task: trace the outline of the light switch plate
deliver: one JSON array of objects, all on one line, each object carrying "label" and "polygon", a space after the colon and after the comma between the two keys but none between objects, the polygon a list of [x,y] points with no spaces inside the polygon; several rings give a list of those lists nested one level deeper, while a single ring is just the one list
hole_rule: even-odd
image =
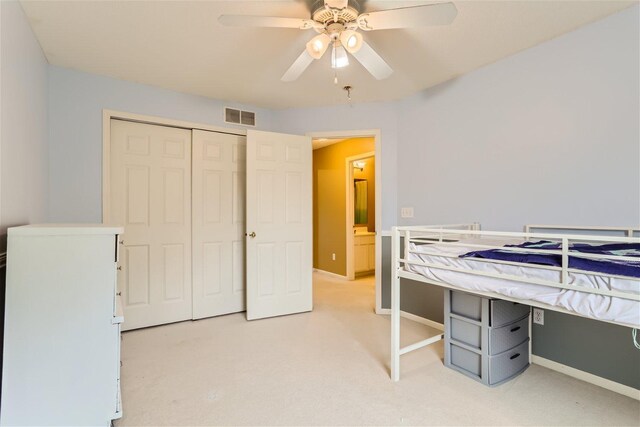
[{"label": "light switch plate", "polygon": [[401,217],[404,218],[413,218],[414,216],[414,211],[413,207],[405,207],[401,208]]}]

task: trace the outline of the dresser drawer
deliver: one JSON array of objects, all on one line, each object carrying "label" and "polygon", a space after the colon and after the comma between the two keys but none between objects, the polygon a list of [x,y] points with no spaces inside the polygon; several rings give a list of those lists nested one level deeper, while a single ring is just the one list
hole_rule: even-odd
[{"label": "dresser drawer", "polygon": [[510,350],[489,358],[489,372],[488,385],[497,385],[512,378],[521,372],[529,366],[528,349],[529,339],[518,346]]},{"label": "dresser drawer", "polygon": [[[497,328],[488,328],[488,355],[496,355],[512,348],[524,342],[529,336],[528,324],[529,320],[528,316],[516,322]],[[456,341],[479,350],[482,348],[482,326],[471,323],[452,317],[450,321],[450,338]]]},{"label": "dresser drawer", "polygon": [[451,317],[449,326],[450,328],[450,338],[454,340],[475,348],[480,349],[482,340],[482,329],[480,325],[473,324],[453,317]]},{"label": "dresser drawer", "polygon": [[487,367],[487,372],[483,377],[482,368],[482,355],[468,349],[450,343],[448,349],[450,352],[450,366],[472,378],[491,386],[498,385],[516,376],[526,369],[529,365],[528,350],[528,339],[518,346],[510,350],[488,358]]},{"label": "dresser drawer", "polygon": [[450,302],[450,312],[477,321],[481,321],[482,315],[482,299],[481,297],[461,292],[453,291],[450,294],[451,301]]},{"label": "dresser drawer", "polygon": [[489,346],[488,351],[491,356],[496,355],[515,347],[528,340],[529,336],[529,316],[528,316],[514,323],[498,328],[491,328],[489,331]]},{"label": "dresser drawer", "polygon": [[490,302],[490,326],[496,328],[508,324],[521,319],[530,313],[530,306],[503,300],[492,299]]},{"label": "dresser drawer", "polygon": [[448,348],[450,355],[451,366],[475,379],[480,380],[482,372],[482,359],[481,354],[476,353],[451,343]]}]

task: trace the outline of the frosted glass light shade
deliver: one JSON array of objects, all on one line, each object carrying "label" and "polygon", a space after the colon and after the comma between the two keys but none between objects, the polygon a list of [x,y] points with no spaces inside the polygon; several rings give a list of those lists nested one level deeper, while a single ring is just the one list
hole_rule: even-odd
[{"label": "frosted glass light shade", "polygon": [[309,41],[306,46],[306,49],[310,56],[315,59],[320,59],[323,55],[327,49],[331,41],[330,37],[326,34],[319,34]]},{"label": "frosted glass light shade", "polygon": [[342,45],[335,43],[332,51],[331,64],[332,68],[341,68],[345,67],[349,65],[349,61],[347,53],[345,49]]},{"label": "frosted glass light shade", "polygon": [[343,47],[350,53],[355,53],[361,48],[363,40],[362,35],[352,30],[344,30],[340,35],[340,40]]}]

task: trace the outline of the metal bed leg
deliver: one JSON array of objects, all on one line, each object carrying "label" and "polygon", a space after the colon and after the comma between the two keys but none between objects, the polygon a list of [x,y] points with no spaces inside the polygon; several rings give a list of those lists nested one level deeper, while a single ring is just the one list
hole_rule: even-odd
[{"label": "metal bed leg", "polygon": [[392,381],[399,381],[400,375],[400,279],[398,273],[400,266],[399,260],[400,256],[400,238],[398,230],[395,226],[392,231],[392,260],[391,301],[391,359],[390,368]]}]

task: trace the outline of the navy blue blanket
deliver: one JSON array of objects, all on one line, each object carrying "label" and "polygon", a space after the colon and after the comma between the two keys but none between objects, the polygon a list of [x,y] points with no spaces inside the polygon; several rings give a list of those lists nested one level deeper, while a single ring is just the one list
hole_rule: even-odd
[{"label": "navy blue blanket", "polygon": [[[570,245],[569,268],[602,273],[640,278],[640,243],[622,243],[598,245],[592,245],[584,243],[577,243]],[[523,263],[553,266],[562,266],[562,256],[557,254],[523,253],[494,249],[490,250],[474,251],[460,255],[461,259],[466,257],[492,259]],[[528,248],[546,250],[561,250],[561,243],[546,241],[537,242],[528,242],[518,245],[504,245],[508,247]],[[637,257],[639,261],[598,260],[580,257],[574,254],[577,252],[607,255],[621,255],[629,257]]]}]

